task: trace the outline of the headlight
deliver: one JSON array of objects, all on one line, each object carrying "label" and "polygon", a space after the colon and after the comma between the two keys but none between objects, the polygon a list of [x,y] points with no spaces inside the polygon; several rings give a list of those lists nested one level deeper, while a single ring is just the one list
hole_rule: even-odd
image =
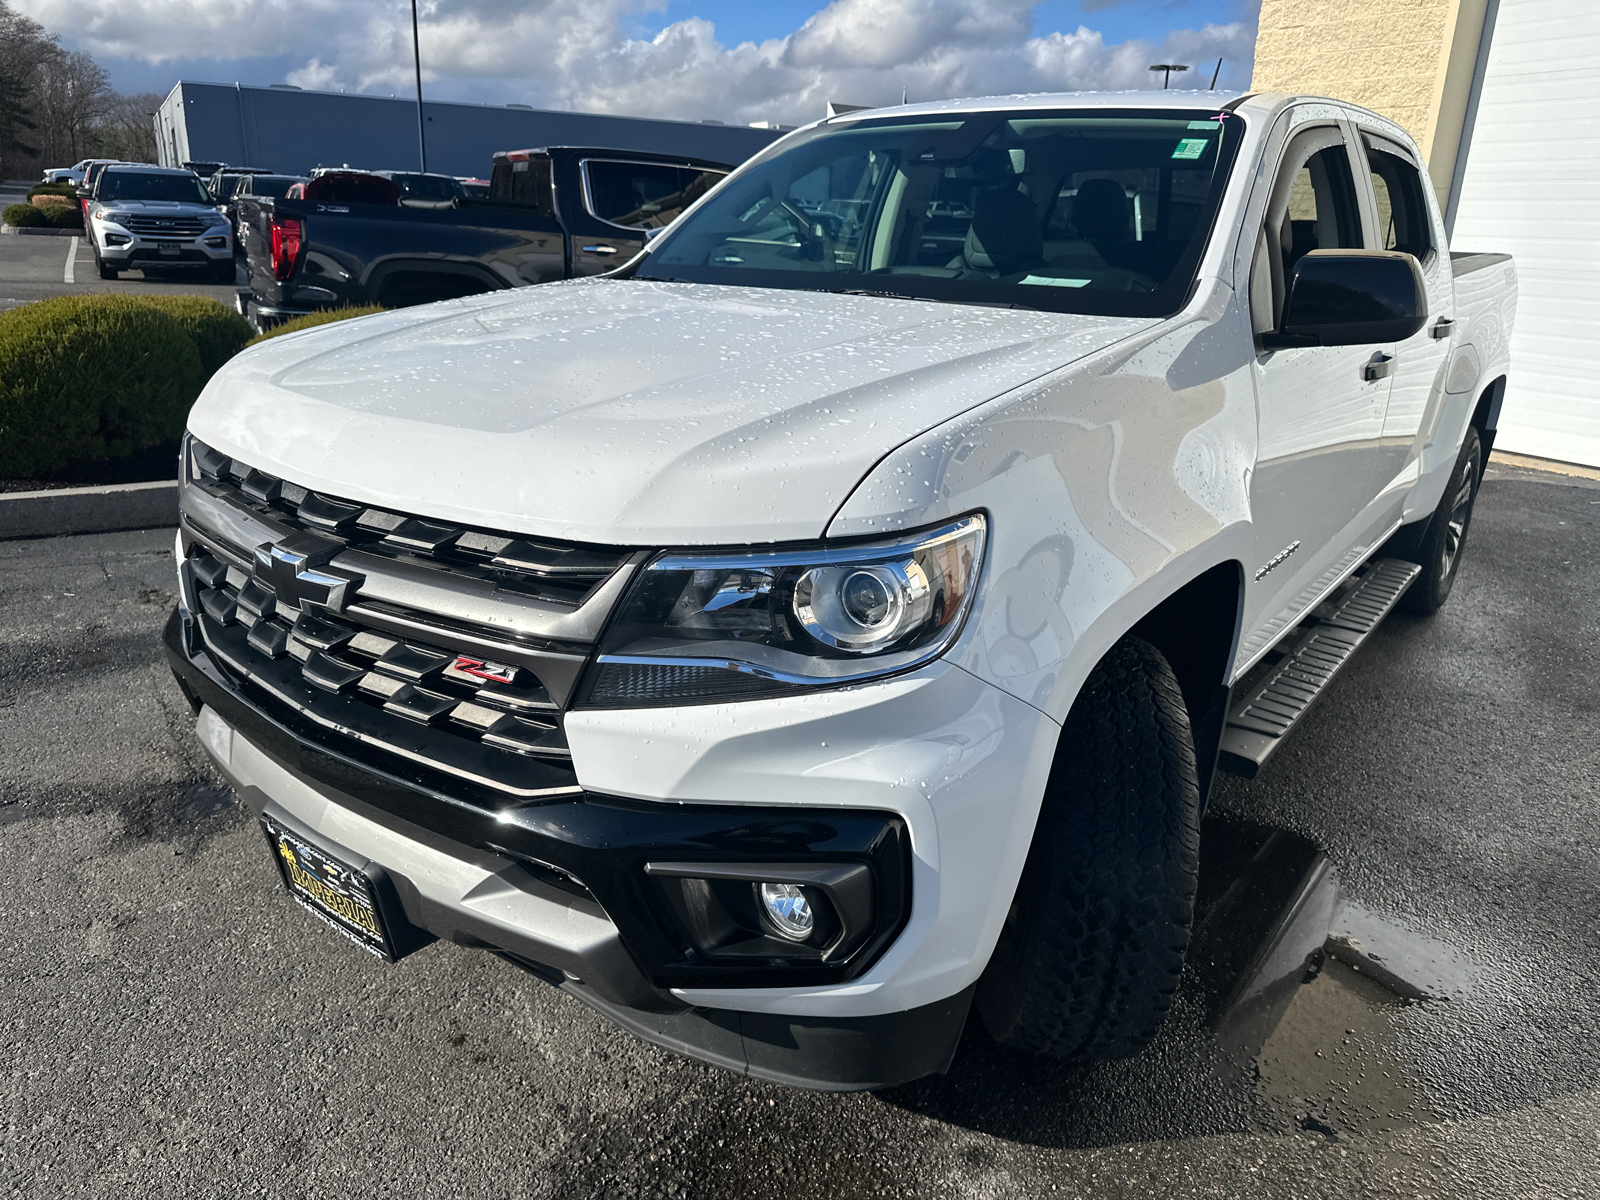
[{"label": "headlight", "polygon": [[115,212],[102,210],[95,213],[95,218],[102,221],[110,223],[121,223],[126,219],[128,214],[121,212]]},{"label": "headlight", "polygon": [[937,657],[955,640],[969,608],[981,568],[986,529],[983,515],[972,515],[940,528],[883,542],[744,554],[663,554],[642,571],[608,631],[580,704],[605,707],[679,704],[788,694],[900,672]]}]

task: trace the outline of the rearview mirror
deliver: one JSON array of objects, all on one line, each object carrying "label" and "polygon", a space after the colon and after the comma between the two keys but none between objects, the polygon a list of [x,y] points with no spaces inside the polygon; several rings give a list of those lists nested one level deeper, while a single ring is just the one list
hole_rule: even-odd
[{"label": "rearview mirror", "polygon": [[1388,251],[1344,250],[1314,250],[1303,255],[1294,268],[1279,330],[1261,335],[1262,346],[1268,350],[1310,346],[1337,346],[1397,342],[1410,337],[1422,327],[1427,317],[1426,291],[1417,260],[1410,254]]}]

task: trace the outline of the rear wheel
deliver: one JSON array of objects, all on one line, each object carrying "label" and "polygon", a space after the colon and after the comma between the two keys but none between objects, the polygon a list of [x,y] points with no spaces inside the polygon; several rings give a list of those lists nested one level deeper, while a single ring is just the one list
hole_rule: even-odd
[{"label": "rear wheel", "polygon": [[1152,645],[1130,637],[1114,648],[1092,673],[1067,718],[1027,864],[1002,935],[977,991],[977,1009],[996,1040],[1023,1049],[1082,1061],[1132,1055],[1156,1034],[1176,991],[1190,935],[1198,876],[1199,792],[1191,731],[1181,692],[1169,664]]},{"label": "rear wheel", "polygon": [[1404,556],[1422,567],[1421,574],[1403,596],[1399,606],[1414,615],[1428,616],[1439,610],[1450,595],[1465,546],[1483,466],[1482,445],[1476,427],[1469,427],[1455,467],[1439,504],[1417,548]]}]

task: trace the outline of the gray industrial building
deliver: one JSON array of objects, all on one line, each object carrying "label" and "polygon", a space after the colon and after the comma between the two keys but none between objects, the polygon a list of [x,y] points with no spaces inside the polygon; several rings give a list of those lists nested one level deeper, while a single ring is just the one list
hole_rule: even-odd
[{"label": "gray industrial building", "polygon": [[[415,100],[297,89],[287,85],[261,87],[180,81],[154,115],[161,164],[207,161],[262,167],[280,173],[303,174],[316,166],[349,164],[370,169],[416,170],[418,162],[417,110]],[[424,101],[428,170],[466,177],[488,177],[494,152],[555,145],[590,146],[684,155],[737,164],[780,137],[779,129],[538,110],[523,106],[496,106]]]}]

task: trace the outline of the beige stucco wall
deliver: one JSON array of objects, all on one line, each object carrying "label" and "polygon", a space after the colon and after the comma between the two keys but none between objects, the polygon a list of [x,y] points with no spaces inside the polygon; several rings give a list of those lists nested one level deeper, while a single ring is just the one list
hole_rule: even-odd
[{"label": "beige stucco wall", "polygon": [[1448,189],[1484,16],[1485,0],[1262,0],[1251,90],[1323,95],[1347,100],[1389,117],[1407,129],[1421,147],[1442,200]]}]

